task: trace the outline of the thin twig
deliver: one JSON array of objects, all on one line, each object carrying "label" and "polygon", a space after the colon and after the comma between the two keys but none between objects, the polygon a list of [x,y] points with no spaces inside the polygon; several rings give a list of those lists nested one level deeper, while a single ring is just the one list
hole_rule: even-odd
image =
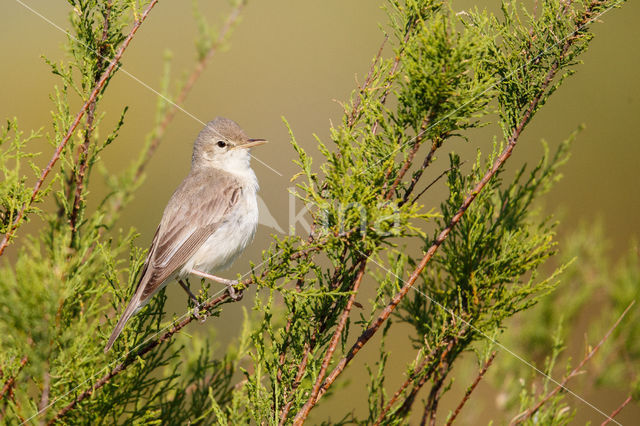
[{"label": "thin twig", "polygon": [[360,266],[357,276],[351,289],[351,295],[344,309],[338,325],[335,330],[322,362],[321,368],[313,387],[310,396],[305,404],[295,417],[293,421],[293,425],[300,425],[304,423],[310,411],[317,402],[317,397],[323,382],[324,376],[329,366],[329,364],[342,335],[345,326],[360,285],[364,276],[367,262],[367,258],[360,260]]},{"label": "thin twig", "polygon": [[[64,417],[70,411],[75,408],[78,404],[91,395],[132,364],[163,342],[168,340],[187,325],[192,322],[195,317],[193,315],[184,319],[175,325],[169,330],[159,337],[148,342],[140,349],[130,354],[120,363],[87,389],[81,393],[71,402],[57,413],[48,423],[50,425],[54,424]],[[208,311],[213,309],[220,304],[225,302],[229,297],[228,292],[204,304],[202,308]]]},{"label": "thin twig", "polygon": [[[381,105],[384,105],[391,88],[394,79],[398,73],[398,69],[402,58],[404,54],[407,43],[413,31],[416,22],[412,22],[407,28],[403,41],[400,46],[400,48],[394,59],[392,67],[387,77],[386,81],[380,101]],[[371,131],[374,136],[377,132],[379,122],[376,120],[373,125]]]},{"label": "thin twig", "polygon": [[[443,177],[448,173],[453,170],[453,168],[449,168],[445,170],[439,175],[417,195],[416,196],[410,203],[414,203],[429,189]],[[465,162],[464,161],[459,164],[460,168]]]},{"label": "thin twig", "polygon": [[[397,187],[412,164],[415,156],[422,143],[423,136],[430,120],[430,114],[427,114],[423,120],[418,133],[414,140],[412,149],[409,152],[394,181],[386,194],[386,199],[389,200],[393,195]],[[391,171],[391,167],[390,167],[385,177],[385,181]],[[386,188],[386,181],[383,187],[383,193]]]},{"label": "thin twig", "polygon": [[487,360],[478,374],[475,380],[467,390],[463,398],[458,405],[451,416],[447,421],[446,426],[450,426],[458,415],[463,407],[469,399],[470,395],[475,389],[485,374],[487,370],[493,362],[497,353],[498,352],[494,351]]},{"label": "thin twig", "polygon": [[[532,416],[550,399],[559,392],[565,388],[568,381],[579,374],[584,366],[597,352],[600,348],[607,340],[631,308],[635,303],[635,299],[627,307],[613,325],[594,348],[586,354],[586,355],[578,365],[569,373],[564,377],[561,383],[556,386],[553,390],[549,392],[535,404],[532,408],[528,409],[514,417],[511,421],[509,425],[516,425],[526,420]],[[613,419],[610,416],[608,420]]]},{"label": "thin twig", "polygon": [[[433,159],[435,152],[440,145],[436,140],[432,140],[432,145],[429,152],[425,158],[420,168],[413,177],[402,199],[401,204],[405,204],[410,196],[425,170],[429,166]],[[430,184],[428,187],[415,197],[414,202],[431,186]]]},{"label": "thin twig", "polygon": [[[420,363],[403,383],[390,399],[376,420],[373,426],[378,426],[384,421],[387,414],[395,404],[410,384],[414,382],[419,377],[421,378],[416,387],[413,388],[411,393],[405,400],[400,408],[396,412],[404,412],[409,410],[417,392],[424,384],[425,381],[429,378],[437,366],[437,364],[433,362],[440,349],[445,348],[440,357],[442,360],[453,347],[452,341],[454,343],[464,336],[469,327],[466,324],[455,336],[451,336],[447,339],[437,342],[437,344]],[[426,372],[424,370],[427,364],[431,364]],[[412,400],[410,404],[406,401]]]},{"label": "thin twig", "polygon": [[[294,300],[291,310],[291,314],[288,319],[285,327],[282,351],[279,358],[279,363],[276,378],[279,388],[282,381],[283,368],[286,360],[286,351],[290,334],[290,330],[292,325],[296,310],[296,305]],[[289,390],[289,394],[293,394],[299,385],[305,372],[311,348],[311,344],[308,340],[304,345],[304,354],[301,362],[299,363],[298,372],[293,384]],[[292,405],[294,399],[289,399],[289,395],[285,392],[283,396],[285,403],[282,411],[280,425],[283,425]],[[299,278],[295,284],[296,291],[300,292],[303,281],[303,278]],[[310,340],[313,341],[315,337],[315,330]],[[275,403],[273,409],[276,410]],[[305,260],[309,257],[305,256]],[[312,238],[310,234],[310,239]]]},{"label": "thin twig", "polygon": [[380,59],[385,45],[388,40],[388,35],[385,35],[377,54],[373,61],[369,70],[367,76],[363,85],[359,90],[359,95],[361,96],[356,97],[351,113],[347,122],[347,127],[352,128],[356,122],[359,117],[360,113],[361,101],[362,96],[368,89],[373,79],[374,70]]},{"label": "thin twig", "polygon": [[[86,120],[86,125],[84,133],[84,140],[79,148],[76,161],[75,184],[75,193],[69,220],[71,232],[70,244],[73,246],[78,229],[78,215],[80,211],[84,196],[84,183],[89,161],[89,149],[94,129],[95,110],[97,101],[97,97],[92,100],[87,109]],[[106,4],[102,34],[96,54],[97,58],[96,67],[97,72],[94,77],[94,84],[98,84],[105,59],[106,42],[110,25],[110,21],[112,2],[109,0]],[[71,182],[74,180],[70,177],[67,182],[69,183],[68,193],[71,193]]]},{"label": "thin twig", "polygon": [[[293,395],[301,383],[304,376],[312,348],[313,342],[306,342],[304,346],[304,353],[298,369],[298,371],[293,383],[289,392],[290,395]],[[280,419],[279,426],[282,426],[286,424],[286,420],[288,416],[294,401],[294,397],[290,397],[284,406],[282,411],[280,414]],[[315,334],[312,338],[315,342]]]},{"label": "thin twig", "polygon": [[[288,319],[285,327],[284,336],[283,348],[279,358],[279,363],[276,378],[279,386],[282,379],[283,370],[282,369],[285,363],[286,357],[286,348],[288,340],[290,330],[293,323],[293,319],[295,315],[296,308],[296,304],[294,299],[291,310],[291,314]],[[307,244],[312,244],[316,238],[315,229],[315,224],[313,224],[310,230],[309,235],[307,239]],[[304,281],[304,277],[301,277],[296,281],[295,288],[297,292],[301,292],[302,288],[302,285]],[[304,261],[307,261],[310,253],[305,253],[307,254],[303,255]]]},{"label": "thin twig", "polygon": [[626,405],[632,400],[632,396],[630,394],[625,400],[617,409],[613,411],[605,421],[601,423],[601,426],[604,426],[611,422],[615,416],[619,414]]},{"label": "thin twig", "polygon": [[[402,384],[387,403],[378,417],[373,426],[377,426],[381,424],[387,414],[402,394],[411,383],[418,377],[422,374],[424,369],[427,364],[432,361],[435,354],[435,348],[428,356],[424,358],[421,362]],[[431,374],[428,371],[427,374]]]},{"label": "thin twig", "polygon": [[34,185],[29,202],[23,204],[6,234],[0,244],[0,256],[1,256],[15,234],[25,214],[27,208],[31,206],[39,193],[47,177],[59,159],[61,154],[86,112],[89,106],[98,96],[104,87],[106,83],[115,71],[122,56],[136,33],[147,17],[152,8],[157,4],[158,0],[151,0],[142,14],[134,23],[130,31],[111,61],[109,65],[74,119],[66,134],[58,145],[54,153],[49,162]]},{"label": "thin twig", "polygon": [[[90,396],[116,376],[126,369],[136,359],[143,356],[162,343],[169,340],[173,335],[181,330],[196,318],[192,315],[185,318],[159,337],[153,339],[146,343],[144,347],[133,353],[128,354],[126,359],[80,394],[70,403],[56,414],[56,415],[48,424],[52,424],[64,416],[80,402]],[[230,300],[229,294],[226,293],[201,305],[203,310],[210,311],[214,309],[221,304]],[[321,245],[311,245],[289,256],[289,260],[295,260],[307,255],[309,253],[320,249]],[[245,288],[256,283],[256,279],[252,277],[240,282],[238,287]],[[260,273],[259,278],[264,278],[269,271],[265,269]],[[345,234],[350,236],[350,231]]]},{"label": "thin twig", "polygon": [[[283,343],[283,349],[279,357],[279,362],[276,377],[278,384],[280,384],[282,380],[283,368],[286,358],[286,348],[288,340],[287,340],[290,334],[291,327],[293,323],[293,318],[296,312],[296,305],[294,300],[291,310],[291,314],[289,317],[285,326],[283,335],[285,340]],[[301,292],[301,286],[304,278],[299,278],[296,283],[295,288],[296,292]]]},{"label": "thin twig", "polygon": [[[420,426],[425,426],[428,420],[429,426],[435,426],[436,414],[437,408],[440,400],[442,389],[446,375],[441,375],[438,373],[436,373],[435,380],[430,390],[427,402],[426,402],[421,421]],[[448,368],[450,364],[446,364],[446,368]]]},{"label": "thin twig", "polygon": [[[328,326],[330,315],[323,316],[324,321],[316,328],[314,328],[309,340],[304,345],[302,360],[299,364],[295,379],[289,390],[289,396],[285,396],[286,403],[280,415],[280,420],[279,425],[281,426],[285,424],[288,416],[293,404],[294,400],[293,396],[305,375],[311,351],[315,349],[318,335],[322,335]],[[340,281],[340,276],[344,269],[344,265],[347,253],[347,246],[345,246],[340,256],[332,277],[330,281],[329,288],[336,289]],[[357,264],[353,264],[347,273],[352,273]],[[296,284],[296,288],[302,284],[302,277]],[[284,359],[284,351],[281,355],[281,360]],[[336,300],[336,304],[340,301]],[[282,371],[279,368],[278,372]],[[285,363],[282,361],[281,365]]]},{"label": "thin twig", "polygon": [[6,394],[11,400],[13,397],[13,389],[17,377],[20,373],[28,361],[28,357],[25,355],[21,360],[18,369],[14,375],[8,378],[0,392],[0,400],[2,400]]},{"label": "thin twig", "polygon": [[432,412],[434,413],[439,401],[440,389],[443,384],[450,367],[449,355],[461,338],[465,335],[469,328],[469,326],[465,324],[464,328],[457,333],[456,335],[449,337],[446,347],[440,355],[440,359],[438,363],[432,366],[429,371],[421,376],[419,381],[415,384],[407,397],[398,411],[405,415],[409,413],[418,393],[424,385],[432,376],[435,372],[435,377],[424,412],[423,421],[426,421],[427,413]]}]

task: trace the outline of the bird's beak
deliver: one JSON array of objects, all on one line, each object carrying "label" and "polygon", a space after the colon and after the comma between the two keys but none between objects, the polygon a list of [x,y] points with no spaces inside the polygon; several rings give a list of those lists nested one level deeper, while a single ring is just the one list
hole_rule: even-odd
[{"label": "bird's beak", "polygon": [[238,145],[237,148],[247,149],[267,143],[267,140],[263,139],[248,139],[248,142],[241,145]]}]

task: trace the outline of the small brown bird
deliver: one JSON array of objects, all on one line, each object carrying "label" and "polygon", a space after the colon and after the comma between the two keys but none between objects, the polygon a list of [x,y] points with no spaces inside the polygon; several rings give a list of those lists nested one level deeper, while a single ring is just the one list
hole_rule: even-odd
[{"label": "small brown bird", "polygon": [[258,212],[256,194],[258,187],[257,179],[250,165],[249,148],[266,143],[265,139],[249,139],[235,121],[219,117],[207,124],[195,140],[190,172],[171,197],[166,207],[152,242],[134,295],[122,314],[105,348],[105,353],[109,350],[129,319],[148,303],[150,299],[172,279],[177,279],[196,304],[196,312],[200,309],[197,300],[183,281],[190,273],[228,285],[230,295],[235,296],[233,287],[238,281],[221,278],[210,274],[229,267],[254,237],[258,221]]}]

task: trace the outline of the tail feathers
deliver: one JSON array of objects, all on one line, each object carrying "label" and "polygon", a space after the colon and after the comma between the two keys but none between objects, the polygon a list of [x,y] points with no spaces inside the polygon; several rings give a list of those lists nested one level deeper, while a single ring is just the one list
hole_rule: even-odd
[{"label": "tail feathers", "polygon": [[136,313],[141,306],[140,300],[141,296],[141,292],[136,292],[124,311],[115,328],[111,335],[107,344],[104,349],[105,353],[109,351],[117,338],[121,333],[128,320]]}]

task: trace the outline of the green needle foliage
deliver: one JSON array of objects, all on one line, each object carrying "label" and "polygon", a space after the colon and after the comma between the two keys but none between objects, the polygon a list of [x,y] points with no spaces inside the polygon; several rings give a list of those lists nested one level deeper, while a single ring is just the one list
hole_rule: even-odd
[{"label": "green needle foliage", "polygon": [[[183,101],[199,72],[171,91],[168,59],[156,118],[143,151],[121,175],[110,174],[99,155],[117,140],[128,110],[103,111],[101,101],[113,74],[108,68],[143,15],[152,18],[155,1],[71,1],[67,60],[49,65],[60,81],[52,96],[52,133],[46,137],[59,154],[46,169],[37,167],[31,145],[43,132],[24,135],[13,119],[0,132],[0,229],[5,236],[1,252],[13,242],[16,258],[0,267],[0,417],[4,423],[169,424],[299,424],[303,422],[402,424],[453,421],[465,404],[473,404],[474,377],[465,374],[464,366],[476,360],[505,398],[496,421],[565,424],[577,409],[591,410],[552,390],[557,384],[507,355],[494,359],[493,351],[510,348],[551,376],[574,378],[564,346],[582,311],[597,300],[610,307],[589,325],[598,340],[637,295],[640,268],[634,255],[617,271],[605,295],[596,278],[610,275],[610,265],[599,263],[585,286],[581,268],[603,257],[581,233],[565,253],[558,255],[555,219],[542,215],[536,204],[558,179],[575,134],[551,148],[545,143],[542,158],[508,172],[508,159],[531,119],[575,68],[591,37],[590,26],[604,13],[624,3],[620,0],[540,0],[534,9],[519,1],[504,1],[498,16],[479,9],[454,13],[450,2],[433,0],[388,0],[387,46],[375,57],[364,81],[344,105],[343,121],[331,128],[330,141],[317,141],[322,156],[315,162],[291,133],[291,143],[298,155],[295,196],[303,201],[313,223],[310,235],[275,238],[242,286],[258,288],[251,313],[246,312],[238,338],[224,351],[212,347],[213,331],[187,336],[183,330],[193,317],[166,318],[162,292],[131,321],[109,355],[102,350],[120,312],[134,291],[146,253],[136,246],[136,230],[116,231],[120,211],[131,200],[176,108],[165,99]],[[622,386],[637,395],[638,326],[615,328],[616,346],[601,349],[614,374],[604,374],[603,358],[594,358],[594,382],[604,386]],[[236,1],[220,32],[214,31],[193,3],[199,37],[196,43],[197,68],[225,43],[244,3]],[[210,316],[217,317],[229,296],[209,295],[205,285],[200,295]],[[340,375],[354,363],[366,365],[370,382],[347,383]],[[454,413],[441,408],[441,401],[455,393],[454,378],[467,392]],[[103,199],[94,198],[89,189],[98,170],[111,190]],[[466,159],[452,149],[457,141],[475,145],[476,157]],[[355,408],[326,415],[317,405],[333,407],[342,399]],[[20,232],[21,224],[38,216],[41,227],[30,236]],[[439,200],[431,189],[440,175],[447,194]],[[97,131],[107,113],[119,119],[104,133]],[[85,104],[79,127],[73,131],[77,100]],[[494,132],[493,140],[479,140],[480,126]],[[359,349],[369,347],[366,363]]]}]

